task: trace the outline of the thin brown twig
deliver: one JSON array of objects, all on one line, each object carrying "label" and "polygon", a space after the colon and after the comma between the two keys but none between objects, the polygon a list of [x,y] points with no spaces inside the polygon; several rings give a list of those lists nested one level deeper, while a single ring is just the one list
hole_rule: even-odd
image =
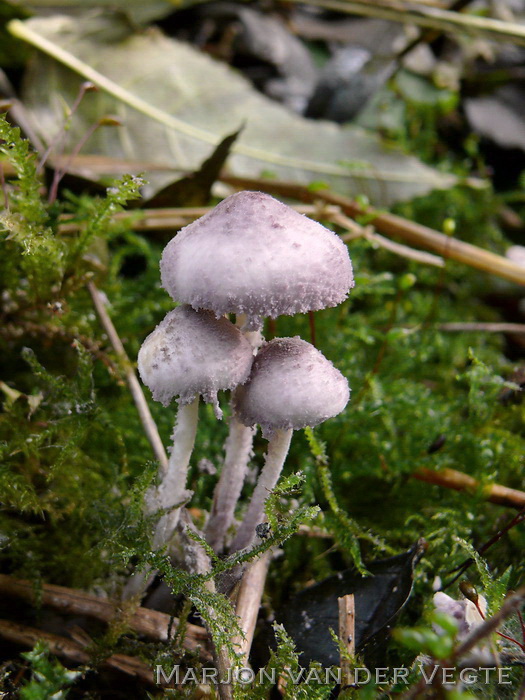
[{"label": "thin brown twig", "polygon": [[[91,663],[90,657],[81,644],[67,638],[7,620],[0,619],[0,637],[16,644],[26,647],[32,647],[39,641],[45,642],[51,652],[56,655],[67,659],[72,662],[85,665]],[[105,659],[102,664],[116,669],[149,684],[153,685],[154,681],[152,669],[138,658],[119,654],[114,654]]]},{"label": "thin brown twig", "polygon": [[157,428],[150,411],[134,369],[129,359],[122,342],[106,309],[104,298],[93,282],[88,282],[87,287],[102,325],[119,360],[125,374],[126,380],[139,414],[140,419],[147,437],[151,445],[162,472],[166,472],[168,464],[168,459]]},{"label": "thin brown twig", "polygon": [[[124,221],[129,220],[130,226],[133,230],[167,230],[179,228],[204,215],[213,209],[213,207],[175,207],[171,208],[156,208],[118,212],[112,215],[112,221]],[[320,207],[317,205],[304,204],[292,206],[297,212],[318,219],[325,219],[329,220],[340,211],[337,207],[327,206]],[[76,233],[82,228],[82,224],[74,221],[74,215],[64,213],[59,220],[59,234],[65,234]]]},{"label": "thin brown twig", "polygon": [[[508,532],[514,527],[525,520],[525,504],[514,517],[501,528],[487,541],[481,546],[477,548],[478,555],[483,555],[491,547],[496,543]],[[460,565],[448,573],[456,573],[456,575],[443,586],[443,591],[455,583],[474,562],[473,558],[469,557]],[[525,644],[525,633],[523,640]],[[521,615],[519,615],[520,619],[521,622]]]},{"label": "thin brown twig", "polygon": [[[80,590],[44,583],[40,591],[36,591],[33,582],[0,574],[0,591],[2,598],[11,597],[20,599],[34,605],[39,604],[51,607],[63,613],[86,616],[100,620],[109,624],[116,620],[125,627],[153,640],[164,641],[168,639],[170,628],[175,630],[178,625],[178,619],[157,611],[141,607],[129,611],[119,602],[109,599],[103,599]],[[206,648],[208,640],[207,631],[202,627],[187,622],[185,626],[184,647],[194,651],[199,650],[203,658],[209,659],[210,655]]]},{"label": "thin brown twig", "polygon": [[[478,644],[484,639],[496,631],[503,621],[519,608],[522,605],[525,598],[525,587],[507,596],[501,608],[495,614],[473,629],[469,636],[460,643],[455,650],[451,659],[447,662],[450,666],[454,665],[454,661],[459,661]],[[429,688],[427,681],[424,675],[419,682],[415,684],[400,696],[400,700],[411,700],[418,697],[427,697]],[[440,679],[440,673],[434,673],[436,680]],[[440,668],[437,664],[434,668]]]},{"label": "thin brown twig", "polygon": [[426,468],[421,468],[410,475],[415,479],[454,490],[474,492],[481,489],[483,496],[487,501],[501,505],[517,508],[523,508],[525,505],[525,492],[498,484],[483,485],[471,476],[459,471],[447,468],[437,471]]},{"label": "thin brown twig", "polygon": [[439,330],[450,332],[477,332],[504,333],[525,334],[525,324],[498,322],[449,322],[439,324],[435,327]]}]

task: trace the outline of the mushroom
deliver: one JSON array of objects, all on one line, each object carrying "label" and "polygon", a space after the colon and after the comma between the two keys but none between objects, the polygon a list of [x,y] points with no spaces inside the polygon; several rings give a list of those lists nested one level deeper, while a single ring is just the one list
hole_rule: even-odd
[{"label": "mushroom", "polygon": [[[150,506],[166,508],[179,504],[187,498],[186,480],[190,457],[193,449],[197,427],[199,394],[206,401],[212,403],[218,419],[222,416],[217,399],[217,391],[225,389],[232,389],[248,378],[253,358],[251,345],[237,328],[225,318],[217,319],[211,311],[196,311],[184,304],[168,313],[164,319],[145,340],[139,352],[138,365],[140,376],[152,392],[153,398],[167,406],[174,397],[178,396],[179,410],[173,433],[173,445],[165,474],[161,475],[161,482]],[[159,520],[154,542],[156,548],[165,543],[173,531],[178,521],[180,509],[176,509]]]},{"label": "mushroom", "polygon": [[213,310],[217,316],[228,313],[247,314],[247,330],[259,329],[263,318],[317,310],[338,305],[344,300],[353,284],[352,267],[346,246],[336,234],[265,193],[242,191],[225,199],[211,211],[184,228],[165,247],[161,262],[161,277],[163,286],[176,301],[189,304],[193,307]]},{"label": "mushroom", "polygon": [[[333,232],[268,195],[260,192],[243,191],[228,197],[210,212],[183,229],[166,245],[161,262],[162,284],[174,299],[190,304],[195,308],[211,309],[218,315],[236,313],[238,326],[244,325],[244,331],[257,351],[260,339],[256,333],[264,316],[288,315],[335,306],[345,299],[353,283],[352,267],[346,246]],[[217,552],[222,549],[225,534],[233,520],[234,510],[242,489],[254,432],[239,424],[234,415],[230,421],[230,430],[223,467],[216,488],[206,534],[208,541]]]},{"label": "mushroom", "polygon": [[264,345],[255,358],[249,380],[235,391],[234,406],[240,420],[245,426],[262,425],[263,435],[269,439],[265,463],[242,523],[238,530],[231,547],[232,552],[247,547],[253,540],[256,526],[260,523],[264,513],[264,502],[276,484],[288,452],[293,430],[316,425],[340,413],[346,406],[350,393],[347,380],[321,352],[299,337],[275,339]]}]

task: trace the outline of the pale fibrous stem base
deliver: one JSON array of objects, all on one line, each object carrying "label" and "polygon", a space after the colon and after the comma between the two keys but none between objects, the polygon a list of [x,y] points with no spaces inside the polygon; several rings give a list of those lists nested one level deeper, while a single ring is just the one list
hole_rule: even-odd
[{"label": "pale fibrous stem base", "polygon": [[206,539],[216,552],[221,552],[226,534],[233,521],[235,508],[241,494],[249,460],[252,450],[253,435],[256,429],[243,426],[233,414],[230,420],[229,434],[225,444],[226,454],[219,480],[215,488],[211,513],[206,528]]},{"label": "pale fibrous stem base", "polygon": [[276,485],[288,453],[292,435],[292,429],[276,430],[269,442],[265,462],[248,508],[231,546],[231,551],[234,552],[249,546],[256,537],[255,528],[264,519],[264,504],[268,496]]},{"label": "pale fibrous stem base", "polygon": [[[228,437],[225,444],[225,457],[220,476],[214,491],[213,502],[210,516],[206,528],[206,539],[216,552],[221,552],[224,547],[224,543],[227,532],[234,520],[235,507],[240,497],[245,479],[249,461],[252,451],[253,438],[256,432],[255,428],[243,426],[233,414],[230,420]],[[250,343],[255,354],[264,341],[261,331],[249,331],[245,329],[248,320],[246,314],[236,314],[236,325]]]},{"label": "pale fibrous stem base", "polygon": [[[190,403],[179,407],[172,435],[173,444],[166,469],[159,470],[159,484],[146,494],[146,515],[152,514],[160,509],[168,510],[158,520],[153,537],[152,549],[156,551],[168,543],[172,537],[178,524],[182,505],[191,496],[191,492],[187,491],[186,486],[190,460],[195,441],[198,421],[199,398],[197,397]],[[123,598],[128,599],[143,593],[154,576],[154,572],[150,570],[134,573],[124,588]]]}]

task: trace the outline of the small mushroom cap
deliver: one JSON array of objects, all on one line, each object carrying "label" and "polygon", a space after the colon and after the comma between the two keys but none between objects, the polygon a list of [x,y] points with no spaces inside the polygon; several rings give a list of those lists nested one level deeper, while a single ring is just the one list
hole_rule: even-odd
[{"label": "small mushroom cap", "polygon": [[350,391],[347,380],[324,355],[309,343],[297,337],[275,339],[264,345],[255,358],[249,380],[235,392],[235,408],[242,423],[248,426],[260,424],[266,436],[279,429],[297,429],[316,425],[340,413],[348,403]]},{"label": "small mushroom cap", "polygon": [[220,417],[217,400],[217,390],[232,389],[248,378],[253,358],[253,352],[250,344],[238,329],[226,318],[217,319],[211,311],[196,311],[186,304],[170,311],[152,333],[144,341],[138,354],[138,369],[143,382],[150,388],[154,399],[167,406],[174,397],[178,396],[180,405],[188,404],[199,394],[207,401],[213,403]]},{"label": "small mushroom cap", "polygon": [[247,314],[249,328],[259,327],[261,317],[287,315],[335,306],[344,300],[354,283],[351,264],[347,248],[336,234],[270,196],[260,192],[244,191],[227,197],[211,211],[180,231],[166,246],[161,261],[162,284],[174,300],[187,303],[196,308],[212,309],[218,316],[227,313]]}]

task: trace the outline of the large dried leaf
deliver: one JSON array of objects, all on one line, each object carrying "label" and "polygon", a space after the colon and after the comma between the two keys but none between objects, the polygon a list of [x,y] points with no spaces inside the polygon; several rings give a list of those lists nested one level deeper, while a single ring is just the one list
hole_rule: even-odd
[{"label": "large dried leaf", "polygon": [[180,8],[182,4],[193,4],[175,0],[10,0],[11,3],[20,7],[32,14],[40,14],[47,15],[61,13],[74,15],[83,14],[87,11],[94,10],[103,10],[124,15],[132,22],[136,24],[144,23],[164,17],[175,10]]},{"label": "large dried leaf", "polygon": [[[73,120],[73,136],[79,138],[101,114],[115,113],[126,125],[120,129],[100,129],[88,143],[87,151],[136,160],[154,160],[185,171],[194,171],[224,136],[243,125],[243,130],[233,149],[228,164],[233,173],[240,176],[259,176],[270,173],[279,178],[305,184],[322,181],[338,192],[353,195],[365,192],[375,204],[386,205],[455,183],[454,176],[441,174],[415,159],[385,146],[376,138],[358,127],[311,121],[295,115],[256,92],[241,76],[185,44],[165,37],[157,31],[121,36],[113,18],[103,17],[86,19],[81,23],[65,16],[34,18],[25,23],[13,23],[10,29],[65,64],[40,55],[33,63],[26,80],[25,100],[43,137],[50,137],[63,119],[64,99],[71,104],[77,92],[80,80],[90,79],[103,89],[97,94],[85,97],[78,117]],[[150,176],[155,188],[163,186],[174,176],[158,174]],[[114,36],[112,41],[100,38]]]}]

